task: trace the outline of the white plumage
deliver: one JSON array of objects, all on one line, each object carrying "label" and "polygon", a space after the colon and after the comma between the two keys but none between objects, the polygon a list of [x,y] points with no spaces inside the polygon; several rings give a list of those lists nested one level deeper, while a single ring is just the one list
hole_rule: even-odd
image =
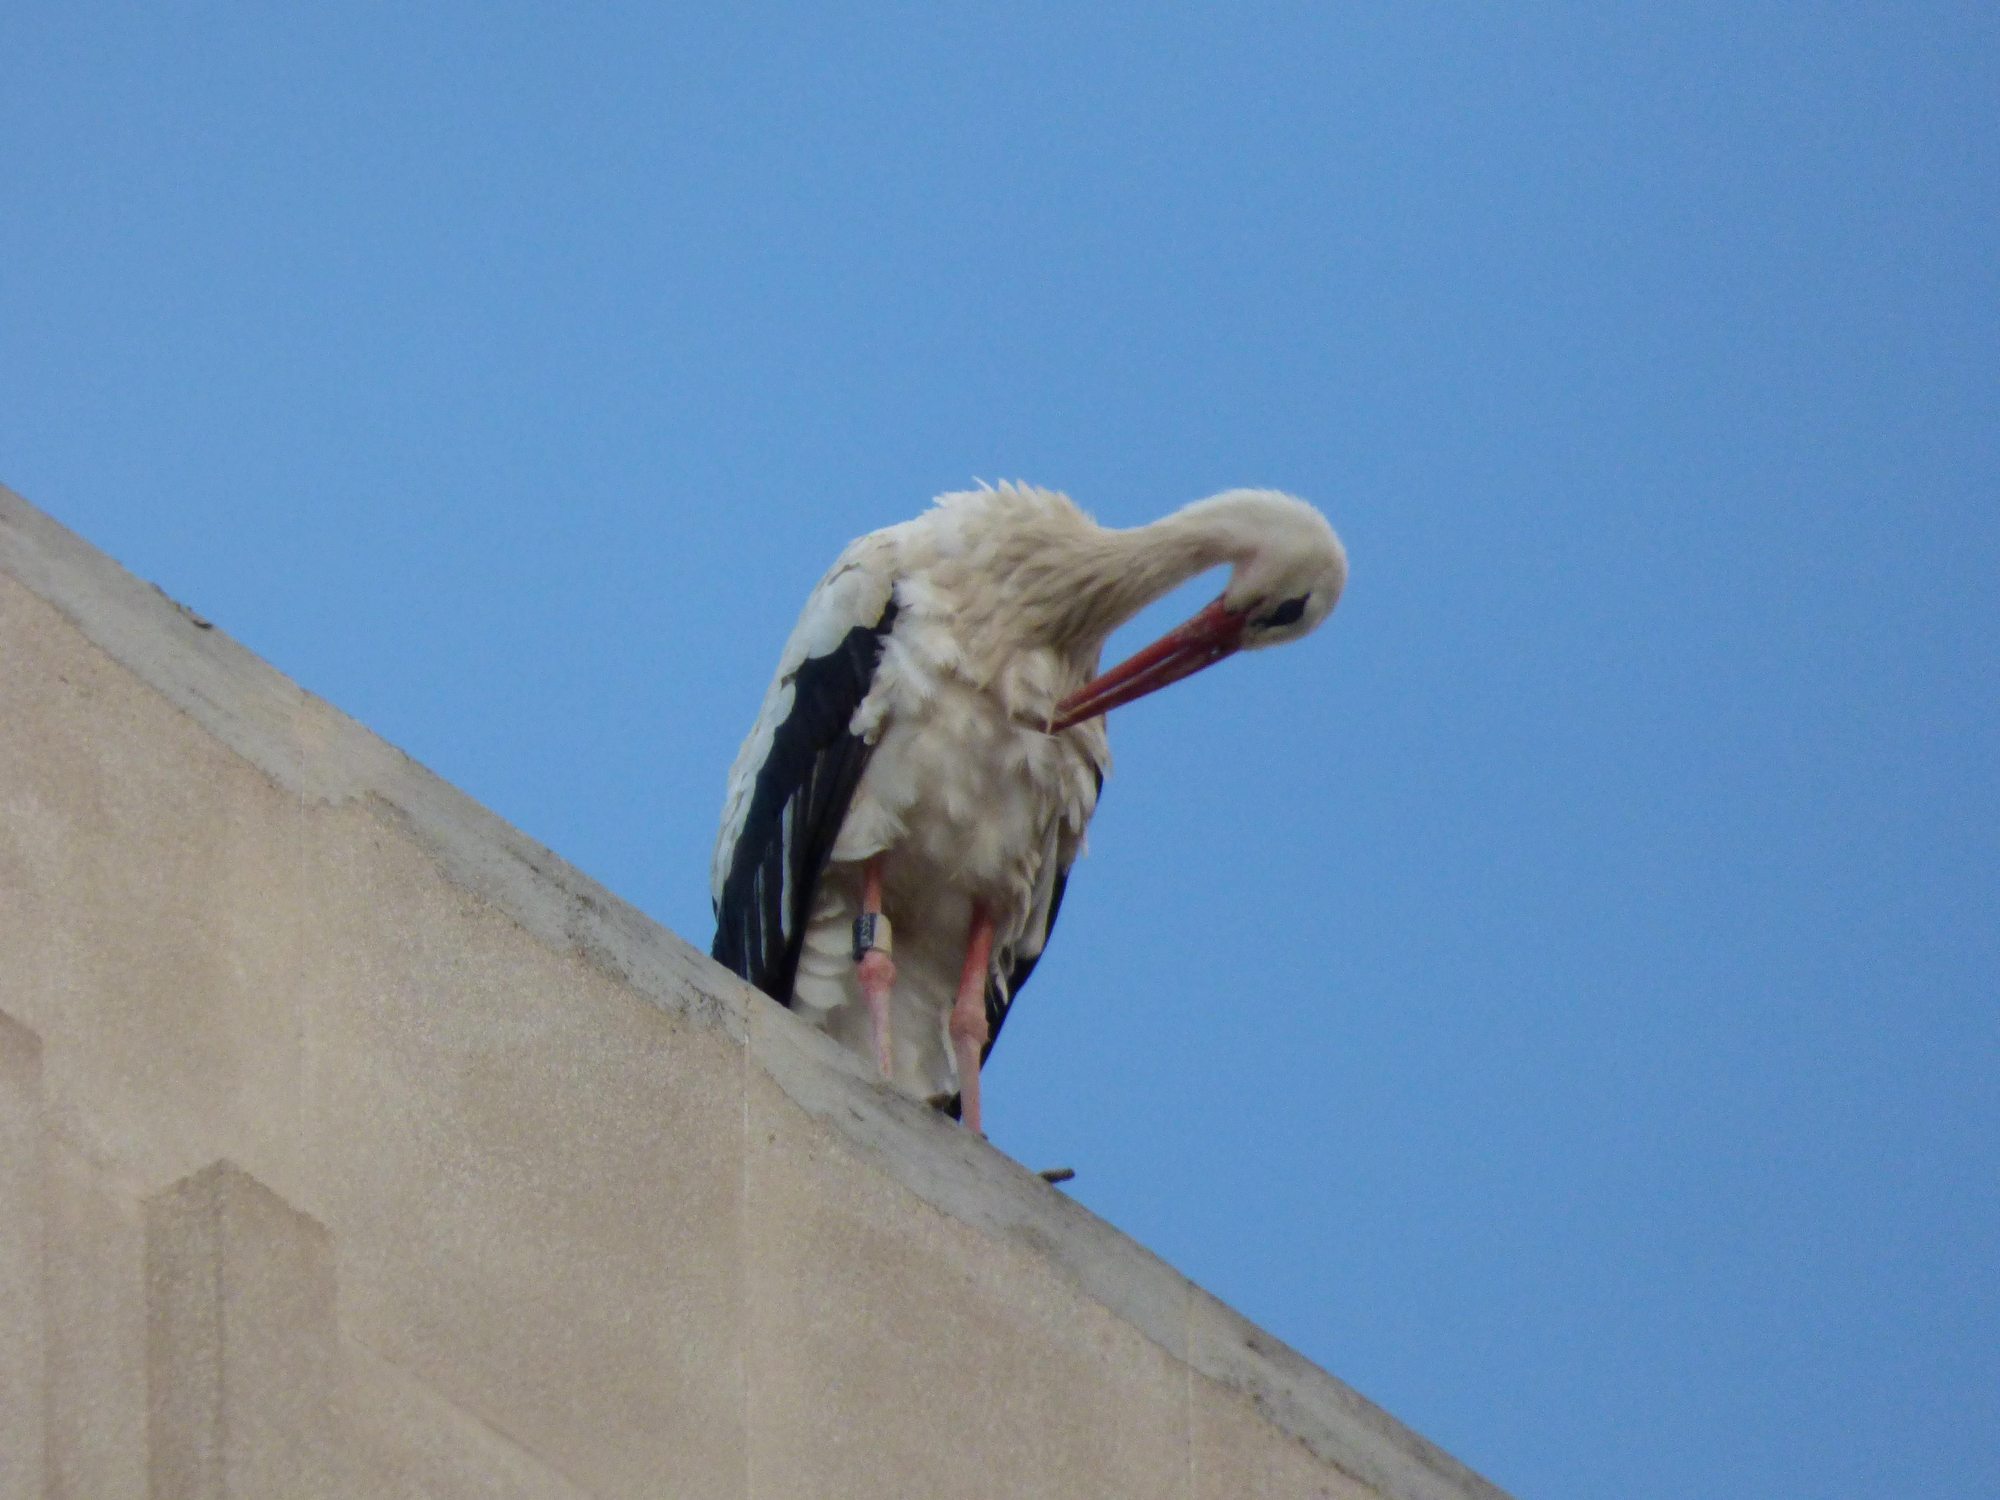
[{"label": "white plumage", "polygon": [[[883,1057],[895,1086],[941,1103],[964,1095],[967,1124],[977,1127],[976,1067],[1045,941],[1111,759],[1101,712],[1236,650],[1294,638],[1314,628],[1336,603],[1347,574],[1344,553],[1322,516],[1302,502],[1269,492],[1233,491],[1131,532],[1100,528],[1062,494],[1006,485],[942,497],[928,513],[852,542],[808,599],[753,728],[732,767],[711,877],[719,922],[715,955],[863,1055]],[[1118,624],[1192,575],[1226,562],[1235,568],[1224,596],[1174,636],[1092,684],[1102,642]],[[880,1022],[872,1017],[854,946],[872,873],[895,941]],[[986,963],[967,968],[968,944],[990,925]]]}]

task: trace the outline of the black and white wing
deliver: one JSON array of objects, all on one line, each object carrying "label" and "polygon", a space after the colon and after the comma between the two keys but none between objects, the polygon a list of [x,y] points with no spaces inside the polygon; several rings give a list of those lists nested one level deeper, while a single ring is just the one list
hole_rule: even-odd
[{"label": "black and white wing", "polygon": [[788,1006],[815,891],[874,746],[850,728],[856,710],[866,696],[896,614],[892,546],[875,534],[854,542],[812,593],[791,636],[757,722],[732,768],[712,871],[712,894],[718,924],[711,955],[764,992]]}]

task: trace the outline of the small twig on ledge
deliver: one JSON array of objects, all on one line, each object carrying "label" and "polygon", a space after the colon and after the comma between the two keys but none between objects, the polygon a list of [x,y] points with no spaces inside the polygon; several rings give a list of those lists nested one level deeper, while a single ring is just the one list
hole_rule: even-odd
[{"label": "small twig on ledge", "polygon": [[1074,1169],[1067,1167],[1056,1167],[1042,1170],[1037,1174],[1044,1180],[1052,1184],[1059,1184],[1075,1179],[1076,1173]]}]

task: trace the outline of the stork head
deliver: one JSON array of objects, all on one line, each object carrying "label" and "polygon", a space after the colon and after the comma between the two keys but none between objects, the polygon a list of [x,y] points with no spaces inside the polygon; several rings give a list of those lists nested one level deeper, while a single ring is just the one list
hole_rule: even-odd
[{"label": "stork head", "polygon": [[1239,649],[1257,649],[1301,638],[1318,627],[1333,610],[1344,589],[1348,571],[1345,550],[1326,519],[1312,506],[1286,495],[1265,491],[1235,491],[1189,508],[1188,515],[1207,511],[1239,537],[1229,584],[1215,604],[1243,621]]},{"label": "stork head", "polygon": [[1241,650],[1257,649],[1297,639],[1317,628],[1336,606],[1348,577],[1345,550],[1322,514],[1303,501],[1272,491],[1236,490],[1199,502],[1158,524],[1161,546],[1194,541],[1190,554],[1199,566],[1225,560],[1235,565],[1224,593],[1183,624],[1060,702],[1050,732],[1058,732],[1176,682]]}]

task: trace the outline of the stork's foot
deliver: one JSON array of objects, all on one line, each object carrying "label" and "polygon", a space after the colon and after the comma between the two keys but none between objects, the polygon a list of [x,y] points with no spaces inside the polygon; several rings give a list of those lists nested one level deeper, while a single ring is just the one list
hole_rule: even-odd
[{"label": "stork's foot", "polygon": [[985,997],[994,931],[993,922],[982,906],[974,905],[971,931],[959,990],[947,1027],[953,1046],[959,1076],[962,1123],[976,1134],[983,1135],[980,1098],[980,1069],[982,1054],[990,1035],[985,1008]]},{"label": "stork's foot", "polygon": [[858,976],[869,1014],[874,1051],[880,1075],[886,1082],[893,1076],[893,1052],[890,1007],[890,998],[896,975],[895,966],[888,953],[878,948],[867,950],[857,965]]},{"label": "stork's foot", "polygon": [[983,1135],[980,1093],[980,1056],[986,1037],[982,998],[977,1027],[961,1022],[962,1006],[955,1007],[949,1025],[961,1085],[959,1098],[961,1106],[960,1117],[963,1124],[976,1134]]}]

